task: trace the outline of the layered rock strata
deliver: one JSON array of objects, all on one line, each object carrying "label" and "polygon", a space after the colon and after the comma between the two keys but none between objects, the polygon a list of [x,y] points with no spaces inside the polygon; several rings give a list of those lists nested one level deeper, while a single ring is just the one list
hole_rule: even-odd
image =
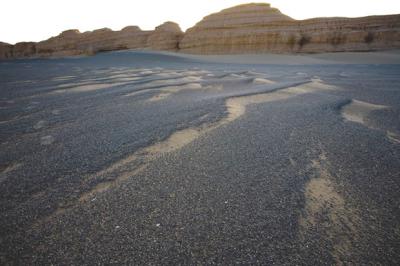
[{"label": "layered rock strata", "polygon": [[14,46],[10,44],[2,42],[0,42],[0,59],[4,59],[13,58],[13,48]]},{"label": "layered rock strata", "polygon": [[206,17],[192,28],[187,31],[179,45],[180,50],[185,53],[208,54],[262,53],[269,52],[277,53],[310,52],[368,51],[385,49],[400,48],[400,15],[376,16],[357,18],[319,18],[304,20],[295,20],[285,15],[268,4],[246,4],[224,10]]},{"label": "layered rock strata", "polygon": [[53,57],[83,55],[91,55],[99,52],[130,49],[150,49],[159,50],[176,51],[178,47],[178,42],[182,37],[183,33],[177,24],[172,22],[168,22],[156,28],[154,31],[143,31],[137,26],[124,27],[121,31],[113,31],[107,28],[100,29],[89,32],[82,33],[77,30],[68,30],[63,32],[59,35],[38,43],[18,43],[14,45],[10,45],[5,43],[0,43],[0,59],[34,57]]},{"label": "layered rock strata", "polygon": [[303,53],[382,50],[400,48],[400,15],[374,16],[358,18],[319,18],[304,20],[295,20],[283,14],[279,10],[264,3],[252,3],[229,8],[208,16],[184,33],[180,29],[178,24],[171,22],[167,22],[159,26],[153,31],[142,31],[139,27],[133,26],[126,27],[120,31],[113,31],[107,28],[81,33],[77,30],[66,30],[59,35],[38,43],[25,42],[14,45],[0,43],[0,59],[35,57],[86,55],[95,54],[99,52],[128,49],[143,49],[160,50],[199,54],[228,54],[251,53]]}]

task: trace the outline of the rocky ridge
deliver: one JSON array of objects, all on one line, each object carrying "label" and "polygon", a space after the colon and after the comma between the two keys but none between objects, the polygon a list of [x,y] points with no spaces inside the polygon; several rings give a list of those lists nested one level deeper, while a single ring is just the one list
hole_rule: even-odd
[{"label": "rocky ridge", "polygon": [[264,3],[251,3],[226,9],[208,16],[184,33],[180,29],[179,25],[173,22],[167,22],[157,27],[152,31],[142,31],[138,26],[130,26],[116,32],[106,28],[82,33],[77,30],[66,30],[59,35],[38,43],[24,42],[13,45],[0,42],[0,59],[22,58],[29,57],[45,57],[83,55],[91,55],[99,52],[129,49],[147,49],[199,54],[276,53],[303,53],[382,50],[400,48],[400,15],[375,16],[356,18],[318,18],[303,20],[295,20],[283,14],[279,10]]},{"label": "rocky ridge", "polygon": [[0,59],[35,57],[56,57],[82,55],[92,55],[100,52],[129,49],[148,49],[170,51],[176,51],[178,47],[178,43],[182,37],[183,33],[178,24],[171,22],[166,22],[158,27],[153,31],[142,31],[138,26],[128,26],[119,31],[114,31],[110,29],[106,28],[96,30],[82,33],[77,30],[68,30],[63,32],[59,35],[50,39],[36,43],[31,42],[27,43],[19,43],[12,45],[4,43],[0,43]]},{"label": "rocky ridge", "polygon": [[181,52],[200,54],[226,54],[249,53],[263,53],[267,52],[278,53],[294,53],[303,52],[307,53],[324,52],[357,51],[365,51],[400,48],[400,15],[376,16],[357,18],[319,18],[304,20],[295,20],[283,14],[268,4],[246,4],[224,10],[206,17],[186,32],[184,37],[179,46]]}]

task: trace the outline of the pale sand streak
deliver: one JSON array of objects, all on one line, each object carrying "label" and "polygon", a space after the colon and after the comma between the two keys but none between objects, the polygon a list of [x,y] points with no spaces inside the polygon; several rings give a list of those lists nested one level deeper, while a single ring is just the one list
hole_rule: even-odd
[{"label": "pale sand streak", "polygon": [[108,88],[110,88],[122,85],[129,84],[129,82],[119,82],[117,83],[106,83],[92,84],[82,85],[65,89],[60,89],[50,92],[50,94],[70,93],[82,92],[86,92],[103,89]]},{"label": "pale sand streak", "polygon": [[8,174],[11,173],[16,170],[22,167],[23,166],[22,163],[14,162],[6,167],[6,168],[1,171],[0,176],[0,184],[4,182],[9,176]]},{"label": "pale sand streak", "polygon": [[359,237],[359,229],[361,226],[361,222],[356,210],[348,206],[342,196],[336,191],[333,177],[332,177],[327,168],[328,162],[325,154],[323,151],[319,159],[312,161],[312,168],[317,172],[318,176],[312,179],[306,184],[305,193],[305,212],[299,217],[300,235],[303,240],[307,237],[306,235],[316,230],[322,230],[332,245],[331,253],[336,265],[342,265],[351,255],[353,244]]},{"label": "pale sand streak", "polygon": [[267,84],[273,84],[276,82],[263,78],[254,78],[253,83],[258,85]]},{"label": "pale sand streak", "polygon": [[[356,100],[352,100],[350,103],[343,107],[341,111],[343,118],[348,121],[360,124],[364,126],[372,129],[381,130],[381,129],[374,126],[367,122],[367,118],[370,113],[374,111],[381,110],[389,108],[389,106],[379,105],[369,103],[361,101]],[[386,131],[386,137],[393,142],[400,143],[400,136],[395,133],[390,131]]]},{"label": "pale sand streak", "polygon": [[151,91],[161,91],[163,95],[157,95],[150,99],[150,101],[155,101],[163,99],[169,96],[174,93],[176,93],[182,90],[191,89],[201,89],[202,85],[199,83],[189,83],[185,84],[179,85],[174,85],[156,88],[142,88],[139,90],[123,95],[123,97],[130,97],[142,94]]},{"label": "pale sand streak", "polygon": [[365,102],[354,100],[350,101],[352,102],[342,108],[342,114],[345,119],[349,121],[359,123],[365,125],[366,125],[366,121],[365,120],[368,115],[373,111],[388,108],[388,106],[381,105],[377,105]]},{"label": "pale sand streak", "polygon": [[162,87],[164,88],[160,89],[161,93],[156,95],[149,99],[150,102],[159,101],[164,99],[170,96],[183,90],[190,90],[201,89],[202,87],[202,85],[198,83],[191,83],[187,84],[179,86],[174,86]]}]

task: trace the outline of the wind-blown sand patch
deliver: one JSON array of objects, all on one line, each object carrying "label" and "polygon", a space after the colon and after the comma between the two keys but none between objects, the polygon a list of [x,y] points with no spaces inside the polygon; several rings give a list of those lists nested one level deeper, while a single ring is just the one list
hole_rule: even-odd
[{"label": "wind-blown sand patch", "polygon": [[106,77],[87,79],[83,80],[82,83],[85,84],[102,83],[123,82],[121,81],[134,81],[142,79],[142,77],[141,76],[131,75],[125,75],[119,74],[121,75],[104,76]]},{"label": "wind-blown sand patch", "polygon": [[159,101],[164,99],[175,93],[177,93],[183,90],[188,90],[201,89],[202,87],[202,85],[198,83],[190,83],[188,84],[183,85],[179,86],[171,86],[165,87],[160,90],[162,92],[161,93],[156,95],[149,99],[149,101],[153,102],[155,101]]},{"label": "wind-blown sand patch", "polygon": [[151,91],[160,91],[161,93],[156,95],[149,99],[150,102],[157,101],[164,99],[168,97],[172,94],[184,90],[197,89],[201,89],[202,85],[199,83],[187,83],[189,84],[185,84],[173,86],[168,86],[157,88],[142,89],[128,93],[123,95],[123,97],[130,97],[142,94]]},{"label": "wind-blown sand patch", "polygon": [[313,231],[319,231],[326,236],[332,247],[331,253],[337,265],[342,265],[350,257],[354,243],[359,237],[360,219],[355,210],[348,206],[343,198],[335,188],[334,180],[326,167],[329,163],[323,151],[319,159],[312,161],[312,168],[316,171],[317,176],[310,179],[305,188],[305,207],[304,212],[300,217],[299,221],[300,229],[300,234],[303,239],[310,236]]},{"label": "wind-blown sand patch", "polygon": [[199,137],[203,130],[199,129],[186,129],[184,130],[178,131],[174,133],[166,140],[155,144],[149,147],[144,150],[148,155],[152,156],[156,156],[160,154],[173,152],[185,146],[193,141],[197,138]]},{"label": "wind-blown sand patch", "polygon": [[90,85],[93,84],[93,81],[89,80],[85,80],[85,81],[76,82],[70,83],[66,83],[60,84],[54,87],[58,88],[56,89],[61,89],[80,86],[86,85]]},{"label": "wind-blown sand patch", "polygon": [[372,111],[386,109],[384,108],[388,108],[388,106],[381,105],[377,105],[369,103],[356,100],[352,100],[351,102],[342,108],[342,114],[345,119],[349,121],[366,125],[366,121],[365,120]]},{"label": "wind-blown sand patch", "polygon": [[116,83],[102,83],[94,84],[80,85],[78,86],[65,89],[61,89],[52,91],[51,94],[68,93],[87,92],[103,89],[108,88],[110,88],[122,85],[129,84],[129,82],[118,82]]},{"label": "wind-blown sand patch", "polygon": [[127,82],[136,81],[142,79],[142,77],[127,77],[123,78],[121,78],[115,79],[119,82]]},{"label": "wind-blown sand patch", "polygon": [[61,77],[56,77],[51,80],[55,81],[64,81],[69,80],[75,78],[75,76],[59,76]]},{"label": "wind-blown sand patch", "polygon": [[209,71],[203,70],[186,70],[188,71],[183,71],[178,73],[188,76],[192,76],[205,75],[210,73]]},{"label": "wind-blown sand patch", "polygon": [[22,163],[14,162],[7,166],[3,169],[1,170],[0,177],[0,184],[4,182],[9,176],[8,174],[9,174],[22,167],[23,165]]},{"label": "wind-blown sand patch", "polygon": [[199,82],[203,79],[202,78],[198,76],[183,76],[185,77],[181,77],[166,79],[161,79],[147,82],[146,85],[146,87],[169,86],[176,85],[180,85],[184,83],[188,83]]},{"label": "wind-blown sand patch", "polygon": [[94,198],[96,195],[104,192],[110,189],[110,188],[118,186],[129,178],[138,174],[147,168],[147,164],[144,164],[132,171],[125,171],[120,174],[116,179],[107,181],[106,182],[102,182],[98,184],[90,190],[82,194],[79,198],[79,202],[85,202],[89,200]]},{"label": "wind-blown sand patch", "polygon": [[47,125],[47,121],[42,120],[40,121],[39,121],[32,127],[37,130],[42,128],[46,126]]},{"label": "wind-blown sand patch", "polygon": [[[97,194],[102,193],[120,184],[129,178],[138,174],[147,168],[149,162],[163,154],[175,151],[190,143],[200,136],[202,130],[192,129],[184,129],[174,133],[164,141],[156,143],[137,152],[113,164],[105,169],[98,172],[93,175],[86,177],[86,181],[90,181],[96,179],[106,176],[112,173],[117,174],[117,178],[103,182],[101,182],[94,187],[82,194],[79,198],[79,202],[84,202],[89,200]],[[131,166],[135,166],[132,170]],[[142,163],[138,162],[142,160]]]},{"label": "wind-blown sand patch", "polygon": [[385,132],[387,133],[387,137],[392,141],[396,143],[400,143],[400,136],[397,134],[393,132],[389,131]]},{"label": "wind-blown sand patch", "polygon": [[[390,106],[378,105],[369,103],[356,100],[352,100],[349,104],[346,105],[342,108],[341,113],[344,119],[348,121],[360,124],[368,128],[383,131],[383,129],[377,127],[367,122],[367,118],[371,112],[386,109]],[[395,143],[400,143],[400,135],[394,132],[390,131],[386,131],[386,137],[390,140]]]},{"label": "wind-blown sand patch", "polygon": [[149,70],[144,70],[139,73],[141,75],[150,75],[158,73],[159,72],[155,71],[148,69]]},{"label": "wind-blown sand patch", "polygon": [[182,74],[181,74],[177,72],[162,72],[154,75],[157,77],[164,78],[165,78],[178,77],[176,78],[182,77]]},{"label": "wind-blown sand patch", "polygon": [[274,81],[263,78],[254,78],[253,83],[254,84],[258,85],[267,84],[272,84],[276,83]]},{"label": "wind-blown sand patch", "polygon": [[122,97],[130,97],[142,94],[149,91],[149,89],[144,89],[146,90],[140,90],[131,92],[123,95]]},{"label": "wind-blown sand patch", "polygon": [[105,77],[108,79],[122,79],[127,78],[138,79],[139,77],[134,74],[114,74],[116,75],[112,75]]},{"label": "wind-blown sand patch", "polygon": [[283,100],[296,96],[317,91],[330,90],[337,88],[323,83],[319,80],[312,80],[312,82],[308,83],[298,86],[284,89],[269,93],[257,94],[248,96],[244,96],[231,98],[227,100],[226,105],[228,109],[229,114],[227,120],[232,121],[238,118],[244,114],[246,109],[246,106],[252,104],[257,104]]},{"label": "wind-blown sand patch", "polygon": [[6,167],[2,170],[1,171],[1,175],[4,175],[14,171],[18,169],[22,166],[22,163],[15,162],[13,163],[12,163]]},{"label": "wind-blown sand patch", "polygon": [[170,93],[162,93],[158,94],[149,99],[148,101],[153,102],[160,101],[164,99],[169,97],[172,94]]}]

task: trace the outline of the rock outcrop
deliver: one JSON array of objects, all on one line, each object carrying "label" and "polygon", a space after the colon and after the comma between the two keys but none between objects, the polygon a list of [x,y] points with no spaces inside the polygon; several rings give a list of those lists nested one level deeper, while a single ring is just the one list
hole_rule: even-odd
[{"label": "rock outcrop", "polygon": [[1,42],[0,43],[0,59],[6,59],[13,58],[13,45],[7,43]]},{"label": "rock outcrop", "polygon": [[0,59],[35,57],[56,57],[82,55],[91,55],[101,52],[128,49],[149,49],[175,51],[177,50],[179,41],[182,37],[183,33],[177,24],[172,22],[166,22],[158,27],[153,31],[142,31],[138,26],[129,26],[124,28],[120,31],[113,31],[107,28],[82,33],[77,30],[68,30],[63,32],[59,35],[44,41],[36,43],[31,42],[27,43],[18,43],[14,45],[10,45],[5,43],[0,43]]},{"label": "rock outcrop", "polygon": [[180,28],[179,25],[173,22],[167,22],[155,28],[155,32],[152,32],[147,40],[147,44],[146,46],[150,49],[154,50],[177,51],[179,46],[179,43],[183,36],[183,33]]},{"label": "rock outcrop", "polygon": [[252,3],[238,6],[224,10],[206,17],[192,28],[187,31],[179,46],[181,51],[186,53],[207,54],[263,53],[268,52],[279,53],[310,52],[366,51],[396,48],[400,48],[400,15],[376,16],[357,18],[320,18],[298,21],[284,15],[278,10],[267,4],[256,4]]},{"label": "rock outcrop", "polygon": [[126,49],[144,48],[146,45],[147,39],[151,32],[149,31],[141,31],[137,26],[130,26],[118,31],[113,31],[107,28],[100,29],[90,32],[81,33],[77,30],[71,30],[65,31],[58,36],[54,37],[42,42],[36,43],[37,51],[36,56],[56,56],[79,55],[83,54],[88,55],[94,54],[99,52]]},{"label": "rock outcrop", "polygon": [[159,26],[153,31],[142,31],[139,27],[133,26],[126,27],[120,31],[113,31],[107,28],[81,33],[77,30],[66,30],[59,35],[38,43],[25,42],[14,45],[0,43],[0,59],[81,55],[91,55],[100,52],[127,49],[146,49],[172,51],[200,54],[274,53],[306,53],[352,51],[367,51],[400,48],[400,15],[374,16],[358,18],[319,18],[304,20],[295,20],[283,14],[279,10],[264,3],[251,3],[226,9],[206,17],[185,33],[181,31],[179,25],[173,22],[167,22]]},{"label": "rock outcrop", "polygon": [[77,55],[81,53],[77,48],[77,44],[81,34],[78,30],[68,30],[63,32],[59,35],[38,43],[36,45],[36,54],[33,54],[33,56],[38,55],[36,56],[41,56],[45,57],[50,56],[68,56]]}]

